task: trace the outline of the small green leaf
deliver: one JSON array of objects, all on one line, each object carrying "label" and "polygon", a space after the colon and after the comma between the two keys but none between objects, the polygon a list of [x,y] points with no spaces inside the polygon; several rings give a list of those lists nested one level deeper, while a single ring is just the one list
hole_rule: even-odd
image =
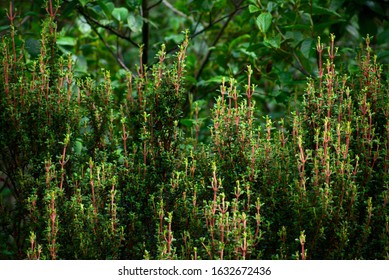
[{"label": "small green leaf", "polygon": [[82,141],[81,139],[77,139],[74,144],[74,151],[77,155],[81,155],[81,154],[83,147]]},{"label": "small green leaf", "polygon": [[260,10],[257,6],[253,5],[249,5],[249,11],[250,13],[254,13],[260,11]]},{"label": "small green leaf", "polygon": [[98,3],[100,7],[103,11],[106,16],[106,17],[110,17],[111,14],[115,7],[113,3],[112,2],[98,1]]},{"label": "small green leaf", "polygon": [[85,35],[89,34],[91,31],[91,27],[86,21],[83,17],[80,17],[76,19],[76,23],[80,32]]},{"label": "small green leaf", "polygon": [[171,40],[176,44],[178,44],[184,40],[184,35],[182,34],[172,34],[170,35],[165,37],[164,39],[165,41],[169,41]]},{"label": "small green leaf", "polygon": [[267,47],[279,49],[281,44],[281,36],[279,33],[277,36],[269,38],[265,38],[264,43]]},{"label": "small green leaf", "polygon": [[339,17],[341,17],[341,15],[336,12],[336,11],[319,6],[314,4],[312,8],[312,13],[315,15],[333,15]]},{"label": "small green leaf", "polygon": [[224,76],[219,75],[217,76],[216,76],[204,81],[200,81],[199,84],[200,85],[207,85],[215,83],[220,84],[222,83],[223,77],[227,82],[229,78],[230,77]]},{"label": "small green leaf", "polygon": [[234,39],[230,42],[228,46],[228,50],[231,52],[235,47],[237,45],[243,42],[248,41],[252,37],[248,34],[244,34],[244,35],[238,37]]},{"label": "small green leaf", "polygon": [[79,1],[82,6],[84,7],[89,1],[90,0],[81,0]]},{"label": "small green leaf", "polygon": [[128,16],[128,12],[127,8],[121,7],[119,8],[114,8],[112,12],[112,16],[119,21],[124,21]]},{"label": "small green leaf", "polygon": [[127,19],[127,23],[129,28],[134,32],[141,32],[143,24],[143,22],[142,17],[138,15],[130,14]]},{"label": "small green leaf", "polygon": [[10,25],[3,25],[5,26],[0,26],[0,31],[2,31],[6,30],[10,28]]},{"label": "small green leaf", "polygon": [[186,127],[190,127],[189,128],[193,126],[194,120],[190,119],[182,119],[181,118],[180,123]]},{"label": "small green leaf", "polygon": [[75,60],[75,69],[74,67],[75,73],[76,75],[83,74],[87,74],[88,72],[88,67],[86,59],[84,56],[80,55]]},{"label": "small green leaf", "polygon": [[266,12],[259,15],[256,20],[257,25],[259,29],[262,33],[266,33],[270,27],[272,22],[272,16],[271,14]]},{"label": "small green leaf", "polygon": [[75,46],[76,44],[76,39],[73,37],[59,37],[56,42],[58,45],[63,46]]},{"label": "small green leaf", "polygon": [[141,0],[127,0],[125,1],[128,6],[132,9],[136,9],[137,7],[141,5]]},{"label": "small green leaf", "polygon": [[302,54],[305,58],[309,58],[313,47],[312,46],[314,40],[309,38],[304,40],[301,45],[300,50]]}]

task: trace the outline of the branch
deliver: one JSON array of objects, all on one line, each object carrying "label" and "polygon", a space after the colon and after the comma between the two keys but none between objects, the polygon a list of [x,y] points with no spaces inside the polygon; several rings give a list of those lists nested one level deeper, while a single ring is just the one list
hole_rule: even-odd
[{"label": "branch", "polygon": [[[292,48],[292,52],[293,56],[297,62],[297,65],[293,65],[293,67],[294,67],[298,70],[304,75],[308,77],[312,77],[312,75],[304,68],[300,59],[297,55],[294,48],[293,50]],[[279,25],[275,25],[275,27],[277,31],[281,36],[283,40],[286,40],[286,38],[285,36],[281,31],[278,26]]]},{"label": "branch", "polygon": [[79,8],[78,9],[81,15],[83,15],[86,20],[87,20],[88,23],[92,28],[93,24],[94,24],[107,30],[111,32],[120,38],[126,40],[132,44],[134,46],[138,48],[140,46],[135,42],[131,39],[131,38],[124,35],[117,31],[111,27],[106,25],[101,24],[101,23],[87,14],[83,9]]},{"label": "branch", "polygon": [[105,40],[97,30],[95,26],[89,22],[88,18],[86,18],[87,21],[90,25],[93,30],[97,35],[111,54],[117,61],[121,66],[123,68],[128,71],[130,71],[129,69],[120,58],[116,55],[115,55],[114,51],[113,51]]},{"label": "branch", "polygon": [[[209,60],[211,54],[213,50],[212,46],[213,47],[217,44],[222,35],[223,35],[224,31],[230,22],[239,10],[240,10],[247,6],[240,7],[244,0],[240,0],[240,2],[234,7],[236,7],[234,11],[228,15],[227,19],[224,23],[222,27],[210,47],[212,48],[210,49],[209,49],[200,67],[200,68],[195,77],[196,80],[198,80],[204,69]],[[207,29],[209,27],[208,25]]]},{"label": "branch", "polygon": [[162,2],[165,6],[173,11],[173,13],[177,13],[176,14],[183,17],[187,19],[191,19],[191,18],[182,12],[177,9],[171,4],[166,0],[162,0]]},{"label": "branch", "polygon": [[[189,38],[190,40],[198,36],[212,28],[215,25],[224,20],[227,18],[233,17],[238,11],[248,7],[248,5],[244,5],[246,6],[239,7],[235,10],[229,14],[222,17],[212,22],[201,30],[189,36]],[[174,46],[166,51],[167,54],[169,54],[178,50],[179,47],[178,46]],[[201,19],[201,15],[200,17],[196,24],[196,28],[193,30],[196,30],[198,26]]]},{"label": "branch", "polygon": [[150,10],[162,3],[162,0],[159,1],[147,8],[149,10]]}]

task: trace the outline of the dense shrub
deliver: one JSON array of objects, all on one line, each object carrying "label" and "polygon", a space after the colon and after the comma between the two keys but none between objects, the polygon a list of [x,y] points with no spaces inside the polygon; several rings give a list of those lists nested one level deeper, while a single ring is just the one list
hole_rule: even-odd
[{"label": "dense shrub", "polygon": [[260,120],[253,97],[257,90],[251,82],[252,68],[247,68],[247,82],[244,88],[234,80],[222,81],[219,95],[211,111],[209,128],[202,129],[201,102],[190,102],[191,119],[182,118],[187,92],[185,86],[185,59],[188,35],[173,58],[167,57],[163,45],[157,57],[159,62],[149,67],[140,63],[136,74],[128,72],[116,88],[112,85],[109,71],[103,70],[99,78],[75,78],[72,57],[60,57],[56,44],[55,10],[49,10],[49,17],[43,24],[40,52],[36,59],[27,55],[22,45],[15,44],[15,31],[11,22],[11,36],[2,40],[0,119],[0,169],[1,181],[0,252],[2,258],[35,259],[358,259],[381,259],[389,257],[388,169],[389,165],[389,94],[382,67],[376,61],[367,36],[365,51],[357,57],[359,70],[352,75],[335,68],[337,50],[332,35],[327,49],[318,39],[319,74],[317,78],[308,80],[301,105],[297,100],[286,119],[276,122],[269,117]]}]

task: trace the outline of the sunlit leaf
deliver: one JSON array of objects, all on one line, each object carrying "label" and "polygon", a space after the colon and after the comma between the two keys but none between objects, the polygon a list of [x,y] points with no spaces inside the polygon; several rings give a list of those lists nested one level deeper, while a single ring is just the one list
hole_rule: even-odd
[{"label": "sunlit leaf", "polygon": [[130,14],[127,19],[127,23],[129,28],[134,32],[140,32],[142,30],[143,22],[142,17],[138,15]]},{"label": "sunlit leaf", "polygon": [[127,8],[121,7],[119,8],[114,8],[112,12],[112,16],[119,21],[124,21],[128,16],[128,12]]},{"label": "sunlit leaf", "polygon": [[183,41],[184,37],[184,35],[182,34],[172,34],[170,35],[165,37],[165,41],[169,41],[171,40],[177,44],[178,44]]},{"label": "sunlit leaf", "polygon": [[77,41],[76,38],[72,37],[59,37],[56,42],[57,42],[58,45],[65,46],[75,46]]},{"label": "sunlit leaf", "polygon": [[89,1],[90,0],[79,0],[80,4],[84,7]]},{"label": "sunlit leaf", "polygon": [[81,139],[77,139],[74,144],[74,151],[77,155],[81,155],[81,154],[83,147],[82,141]]},{"label": "sunlit leaf", "polygon": [[262,33],[266,33],[270,27],[271,25],[272,19],[272,15],[269,13],[266,12],[259,15],[256,20],[257,25],[259,29]]},{"label": "sunlit leaf", "polygon": [[86,21],[83,17],[81,17],[76,19],[76,22],[78,26],[79,31],[83,34],[85,35],[90,33],[91,31],[91,27]]},{"label": "sunlit leaf", "polygon": [[254,13],[260,11],[260,10],[257,6],[253,5],[249,5],[249,11],[250,13]]}]

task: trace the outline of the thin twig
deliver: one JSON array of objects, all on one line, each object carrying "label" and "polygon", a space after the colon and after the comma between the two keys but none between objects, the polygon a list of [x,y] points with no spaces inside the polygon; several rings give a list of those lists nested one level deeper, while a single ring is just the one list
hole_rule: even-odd
[{"label": "thin twig", "polygon": [[[294,67],[300,71],[303,74],[308,77],[309,77],[313,76],[304,68],[300,59],[297,55],[294,49],[292,49],[292,52],[293,56],[297,62],[297,65],[293,65],[293,67]],[[278,26],[277,24],[275,27],[277,31],[281,36],[284,41],[286,38],[284,34],[281,31]]]},{"label": "thin twig", "polygon": [[[198,36],[207,31],[213,27],[218,23],[226,19],[227,18],[229,18],[237,13],[238,11],[248,7],[248,5],[244,5],[246,6],[239,7],[235,10],[229,14],[222,17],[210,23],[205,27],[199,31],[189,36],[190,41],[191,40]],[[174,46],[166,51],[167,54],[169,54],[178,50],[179,47],[178,46]],[[201,21],[201,15],[196,25],[196,28],[193,30],[196,30],[199,24],[200,19]],[[154,62],[155,63],[158,61]]]},{"label": "thin twig", "polygon": [[193,19],[192,19],[188,16],[182,12],[177,9],[171,4],[166,0],[162,0],[162,3],[176,14],[183,17],[187,19],[191,19],[193,22]]},{"label": "thin twig", "polygon": [[88,23],[99,38],[103,43],[108,50],[121,66],[124,69],[128,71],[130,71],[129,69],[120,58],[121,57],[118,57],[110,47],[103,37],[101,35],[97,30],[95,26],[92,23],[91,25],[89,21],[86,17],[86,19]]},{"label": "thin twig", "polygon": [[156,3],[147,8],[149,10],[150,10],[162,3],[162,0],[161,0]]},{"label": "thin twig", "polygon": [[120,38],[126,40],[132,44],[134,46],[138,48],[139,46],[139,44],[138,44],[129,37],[126,36],[117,31],[111,27],[110,26],[101,24],[101,23],[87,14],[83,9],[79,8],[78,11],[79,9],[80,14],[84,16],[90,26],[94,26],[92,25],[94,24],[107,30],[111,32]]},{"label": "thin twig", "polygon": [[243,3],[243,0],[242,0],[236,5],[236,9],[233,12],[229,14],[227,19],[224,23],[222,27],[216,37],[208,51],[200,67],[200,68],[195,77],[197,81],[205,67],[209,60],[211,54],[213,50],[213,48],[218,42],[222,35],[223,35],[224,31],[230,22],[239,10],[243,8],[239,6]]}]

